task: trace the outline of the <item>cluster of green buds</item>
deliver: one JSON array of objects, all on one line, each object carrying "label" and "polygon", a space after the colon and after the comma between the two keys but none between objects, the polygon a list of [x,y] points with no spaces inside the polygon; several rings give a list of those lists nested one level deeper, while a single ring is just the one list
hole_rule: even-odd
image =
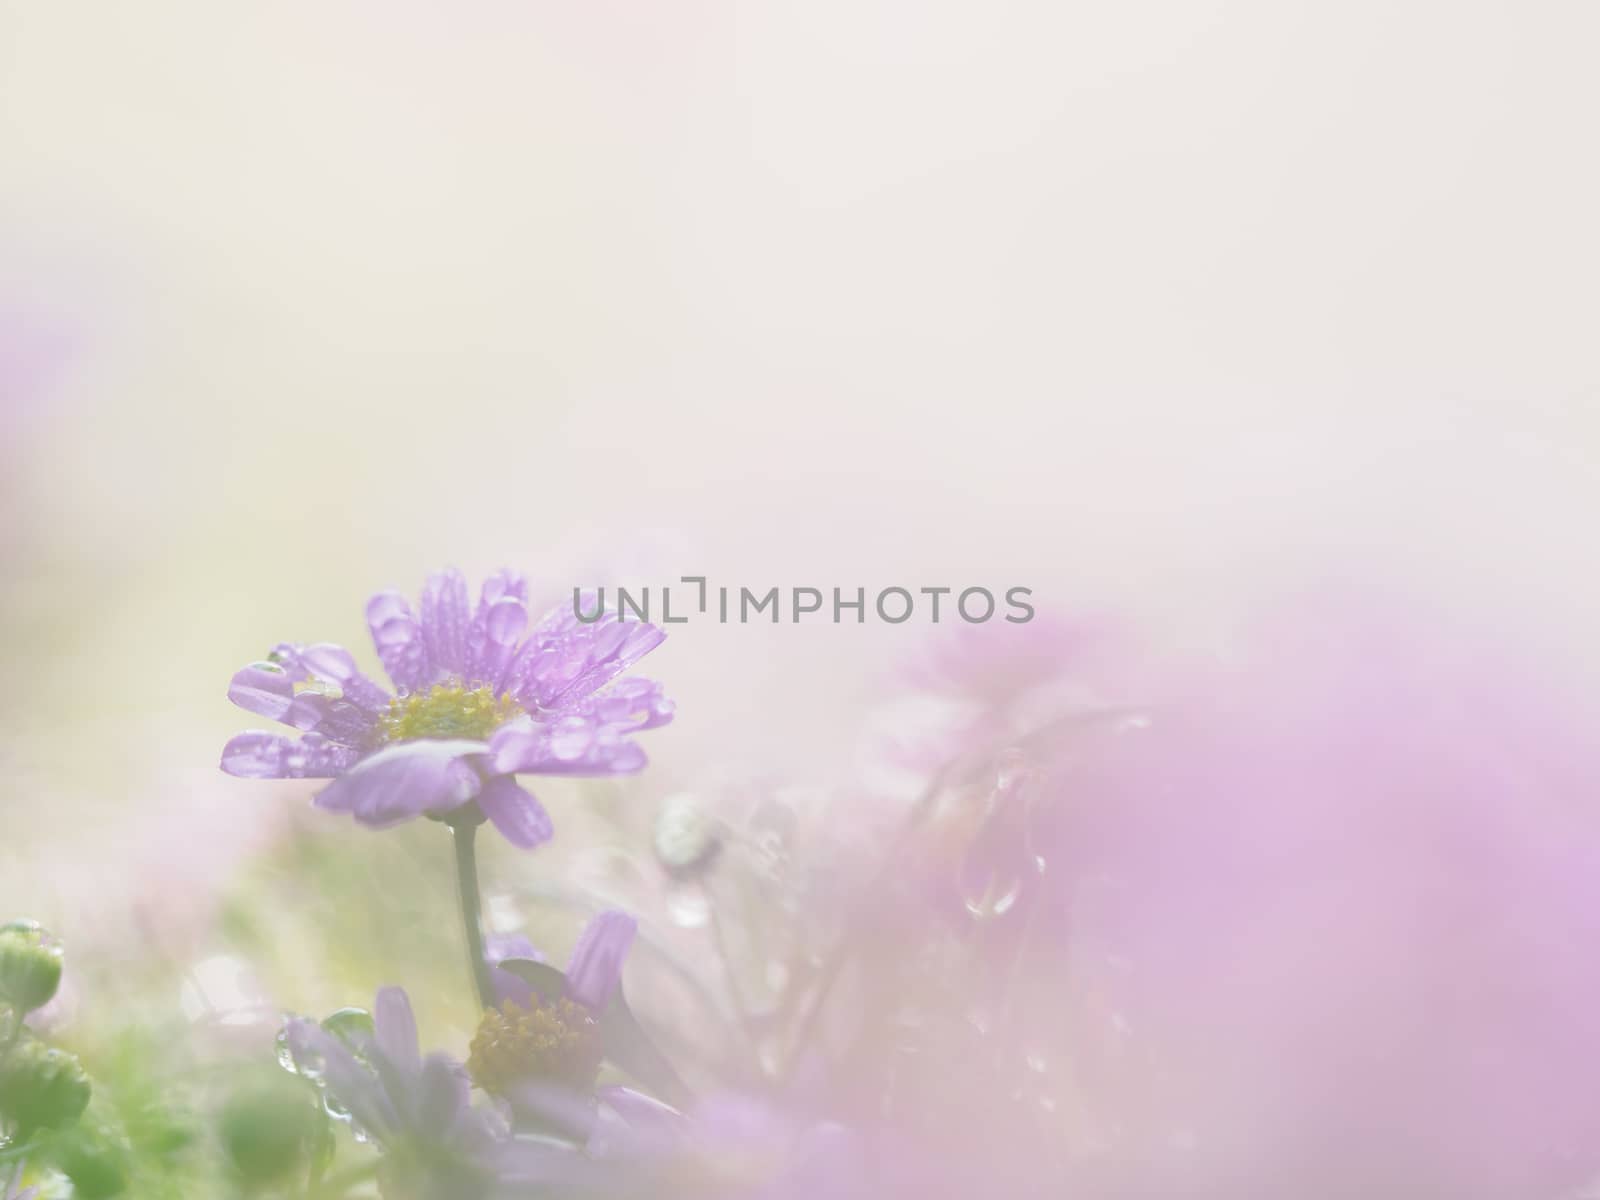
[{"label": "cluster of green buds", "polygon": [[74,1055],[46,1045],[30,1035],[20,1034],[14,1038],[0,1062],[0,1113],[14,1128],[15,1136],[25,1138],[40,1130],[63,1128],[76,1122],[88,1105],[91,1089],[88,1077]]},{"label": "cluster of green buds", "polygon": [[13,921],[0,926],[0,1008],[4,1008],[4,1025],[0,1027],[0,1120],[14,1138],[28,1138],[38,1131],[64,1128],[76,1122],[89,1103],[91,1088],[89,1079],[75,1056],[42,1043],[23,1024],[27,1015],[49,1003],[59,989],[62,967],[62,945],[34,921]]},{"label": "cluster of green buds", "polygon": [[20,920],[0,925],[0,1004],[10,1008],[17,1019],[47,1004],[55,995],[60,985],[63,952],[61,944],[36,922]]}]

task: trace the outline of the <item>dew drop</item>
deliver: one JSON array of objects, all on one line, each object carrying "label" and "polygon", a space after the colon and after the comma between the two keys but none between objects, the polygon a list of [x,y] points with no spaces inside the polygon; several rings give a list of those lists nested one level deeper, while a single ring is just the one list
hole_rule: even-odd
[{"label": "dew drop", "polygon": [[290,1047],[287,1028],[279,1030],[275,1037],[274,1044],[275,1059],[280,1067],[289,1073],[298,1075],[303,1074],[301,1065],[297,1063],[294,1053]]},{"label": "dew drop", "polygon": [[1022,881],[1019,877],[1003,878],[999,872],[989,871],[980,878],[974,878],[971,872],[963,874],[963,902],[967,912],[976,920],[987,921],[1003,916],[1014,907],[1022,892]]},{"label": "dew drop", "polygon": [[339,700],[343,698],[343,690],[335,681],[314,677],[299,681],[294,684],[294,694],[299,695],[308,693],[321,696],[331,700]]},{"label": "dew drop", "polygon": [[369,1011],[356,1007],[348,1007],[337,1010],[321,1022],[322,1028],[337,1038],[359,1056],[364,1056],[375,1037],[375,1025]]},{"label": "dew drop", "polygon": [[560,761],[571,762],[581,758],[593,744],[594,734],[589,724],[581,718],[571,718],[558,723],[551,732],[549,744],[552,755]]},{"label": "dew drop", "polygon": [[697,884],[687,883],[669,885],[666,904],[669,919],[681,928],[700,928],[707,923],[710,913],[710,905],[705,893]]},{"label": "dew drop", "polygon": [[527,610],[522,601],[516,597],[504,596],[491,604],[486,615],[486,628],[489,638],[498,645],[505,646],[513,644],[522,636],[527,624]]}]

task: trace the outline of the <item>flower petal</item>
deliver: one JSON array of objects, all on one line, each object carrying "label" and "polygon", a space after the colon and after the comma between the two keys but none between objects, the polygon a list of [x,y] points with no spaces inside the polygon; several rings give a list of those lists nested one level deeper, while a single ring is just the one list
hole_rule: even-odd
[{"label": "flower petal", "polygon": [[466,580],[458,570],[450,568],[430,576],[424,587],[421,600],[421,629],[434,676],[442,675],[465,676],[467,632],[472,613]]},{"label": "flower petal", "polygon": [[600,1160],[631,1162],[648,1169],[648,1165],[660,1163],[665,1156],[678,1156],[695,1151],[690,1139],[694,1128],[689,1119],[677,1110],[639,1091],[618,1084],[596,1088],[596,1097],[600,1103],[598,1119],[586,1149],[590,1155]]},{"label": "flower petal", "polygon": [[509,958],[517,958],[540,962],[545,962],[544,956],[524,934],[490,933],[485,938],[485,959],[492,965]]},{"label": "flower petal", "polygon": [[395,1066],[409,1076],[415,1077],[422,1067],[416,1021],[406,993],[399,987],[389,986],[378,990],[374,1006],[373,1016],[377,1049]]},{"label": "flower petal", "polygon": [[568,997],[595,1012],[602,1012],[620,987],[622,966],[637,933],[637,922],[632,916],[619,910],[607,910],[595,916],[581,933],[566,973]]},{"label": "flower petal", "polygon": [[330,811],[350,813],[359,821],[377,829],[424,814],[450,811],[474,799],[483,784],[476,765],[486,754],[486,743],[463,740],[423,740],[393,745],[364,759],[316,796],[315,805]]},{"label": "flower petal", "polygon": [[509,775],[495,775],[485,781],[477,797],[479,807],[504,837],[520,849],[531,850],[549,840],[554,832],[550,817],[541,804]]},{"label": "flower petal", "polygon": [[447,1137],[453,1130],[462,1113],[470,1104],[470,1080],[460,1065],[446,1055],[434,1052],[421,1063],[416,1088],[417,1110],[417,1124],[419,1131],[439,1139]]},{"label": "flower petal", "polygon": [[294,699],[294,680],[281,664],[269,661],[259,661],[248,665],[235,673],[230,682],[228,693],[229,700],[248,711],[276,720],[281,719]]},{"label": "flower petal", "polygon": [[[295,660],[307,673],[309,677],[336,685],[342,693],[343,699],[374,715],[381,714],[387,707],[391,698],[387,691],[368,677],[358,668],[350,651],[334,643],[320,643],[302,647],[290,647],[296,656]],[[284,648],[280,647],[278,653],[282,654]]]},{"label": "flower petal", "polygon": [[[596,622],[581,622],[571,606],[563,605],[547,615],[533,632],[509,672],[507,688],[526,708],[560,709],[586,697],[662,642],[666,634],[651,623],[621,620],[615,612],[606,611]],[[591,611],[594,603],[592,598],[579,600],[585,611]]]},{"label": "flower petal", "polygon": [[354,746],[367,746],[374,740],[377,722],[373,714],[353,704],[315,692],[303,692],[295,697],[280,719],[286,724],[307,732],[315,732],[333,741]]},{"label": "flower petal", "polygon": [[290,1022],[286,1030],[288,1042],[298,1071],[319,1074],[331,1098],[350,1113],[352,1120],[361,1128],[382,1142],[388,1142],[398,1130],[396,1114],[377,1077],[361,1065],[349,1049],[336,1038],[311,1021],[301,1019]]},{"label": "flower petal", "polygon": [[532,1008],[535,996],[532,984],[511,971],[500,968],[499,963],[508,959],[520,959],[540,963],[545,961],[544,957],[525,936],[518,934],[491,934],[486,937],[485,957],[490,966],[490,974],[497,1001],[502,1004],[508,1001],[522,1008]]},{"label": "flower petal", "polygon": [[431,666],[422,627],[404,596],[393,590],[377,593],[368,602],[366,614],[375,647],[384,667],[397,687],[405,691],[423,690],[433,682],[434,672]]},{"label": "flower petal", "polygon": [[299,739],[286,735],[260,731],[246,731],[235,736],[225,745],[221,759],[221,769],[232,775],[248,778],[335,778],[355,765],[360,752],[350,747],[330,742],[318,734],[310,733]]},{"label": "flower petal", "polygon": [[555,775],[600,776],[638,772],[647,762],[643,749],[627,739],[628,728],[603,722],[591,716],[573,715],[548,723],[525,718],[501,727],[491,738],[494,771],[505,774],[521,772]]},{"label": "flower petal", "polygon": [[593,716],[602,722],[635,731],[653,728],[669,723],[675,714],[675,704],[665,696],[662,684],[642,677],[631,676],[620,679],[565,709],[568,713]]},{"label": "flower petal", "polygon": [[527,583],[522,574],[503,568],[486,578],[481,589],[479,602],[467,634],[465,680],[470,686],[485,684],[499,688],[503,674],[527,628]]}]

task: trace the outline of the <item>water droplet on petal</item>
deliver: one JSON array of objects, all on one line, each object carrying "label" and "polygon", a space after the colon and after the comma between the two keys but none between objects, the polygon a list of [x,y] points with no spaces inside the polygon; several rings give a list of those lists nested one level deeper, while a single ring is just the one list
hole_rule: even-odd
[{"label": "water droplet on petal", "polygon": [[341,683],[347,682],[357,674],[353,656],[343,647],[330,643],[319,643],[306,648],[300,657],[307,668],[326,679]]},{"label": "water droplet on petal", "polygon": [[486,615],[485,623],[489,638],[498,645],[511,645],[521,637],[527,626],[527,610],[522,600],[506,595],[491,604]]},{"label": "water droplet on petal", "polygon": [[384,622],[373,630],[374,640],[381,646],[407,645],[418,636],[418,629],[415,621],[408,617],[401,617]]},{"label": "water droplet on petal", "polygon": [[357,1057],[365,1057],[375,1037],[375,1024],[369,1011],[356,1007],[348,1007],[337,1010],[321,1022],[322,1028],[345,1044]]},{"label": "water droplet on petal", "polygon": [[343,698],[343,690],[337,683],[327,679],[319,678],[312,678],[298,681],[294,684],[294,691],[297,696],[308,693],[325,697],[332,700],[339,700]]},{"label": "water droplet on petal", "polygon": [[559,760],[570,762],[580,758],[588,751],[594,740],[594,731],[585,719],[573,717],[558,722],[550,733],[550,749],[553,756]]},{"label": "water droplet on petal", "polygon": [[306,1065],[304,1055],[299,1062],[290,1046],[288,1030],[284,1028],[277,1033],[274,1042],[275,1059],[281,1068],[293,1074],[301,1075],[305,1074],[303,1069]]}]

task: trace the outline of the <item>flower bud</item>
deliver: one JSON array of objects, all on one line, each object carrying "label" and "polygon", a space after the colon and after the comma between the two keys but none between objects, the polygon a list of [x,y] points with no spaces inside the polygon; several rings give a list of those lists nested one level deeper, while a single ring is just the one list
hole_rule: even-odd
[{"label": "flower bud", "polygon": [[62,946],[57,940],[35,922],[19,920],[0,925],[0,1001],[24,1013],[40,1008],[54,997],[60,982],[62,967]]},{"label": "flower bud", "polygon": [[16,1123],[19,1133],[25,1135],[39,1129],[64,1127],[76,1121],[87,1106],[91,1092],[90,1082],[77,1058],[68,1052],[48,1047],[30,1036],[23,1036],[0,1061],[0,1113]]},{"label": "flower bud", "polygon": [[263,1184],[279,1181],[306,1164],[323,1130],[326,1118],[315,1094],[304,1085],[283,1076],[268,1075],[244,1084],[225,1102],[219,1118],[219,1133],[225,1152],[242,1180],[250,1184]]},{"label": "flower bud", "polygon": [[86,1121],[57,1142],[55,1154],[57,1165],[72,1182],[74,1200],[104,1200],[124,1193],[128,1185],[130,1148],[114,1127]]},{"label": "flower bud", "polygon": [[653,847],[658,861],[671,876],[685,878],[701,874],[715,861],[721,848],[722,832],[719,824],[711,814],[690,795],[681,794],[667,797],[658,812],[653,837]]}]

